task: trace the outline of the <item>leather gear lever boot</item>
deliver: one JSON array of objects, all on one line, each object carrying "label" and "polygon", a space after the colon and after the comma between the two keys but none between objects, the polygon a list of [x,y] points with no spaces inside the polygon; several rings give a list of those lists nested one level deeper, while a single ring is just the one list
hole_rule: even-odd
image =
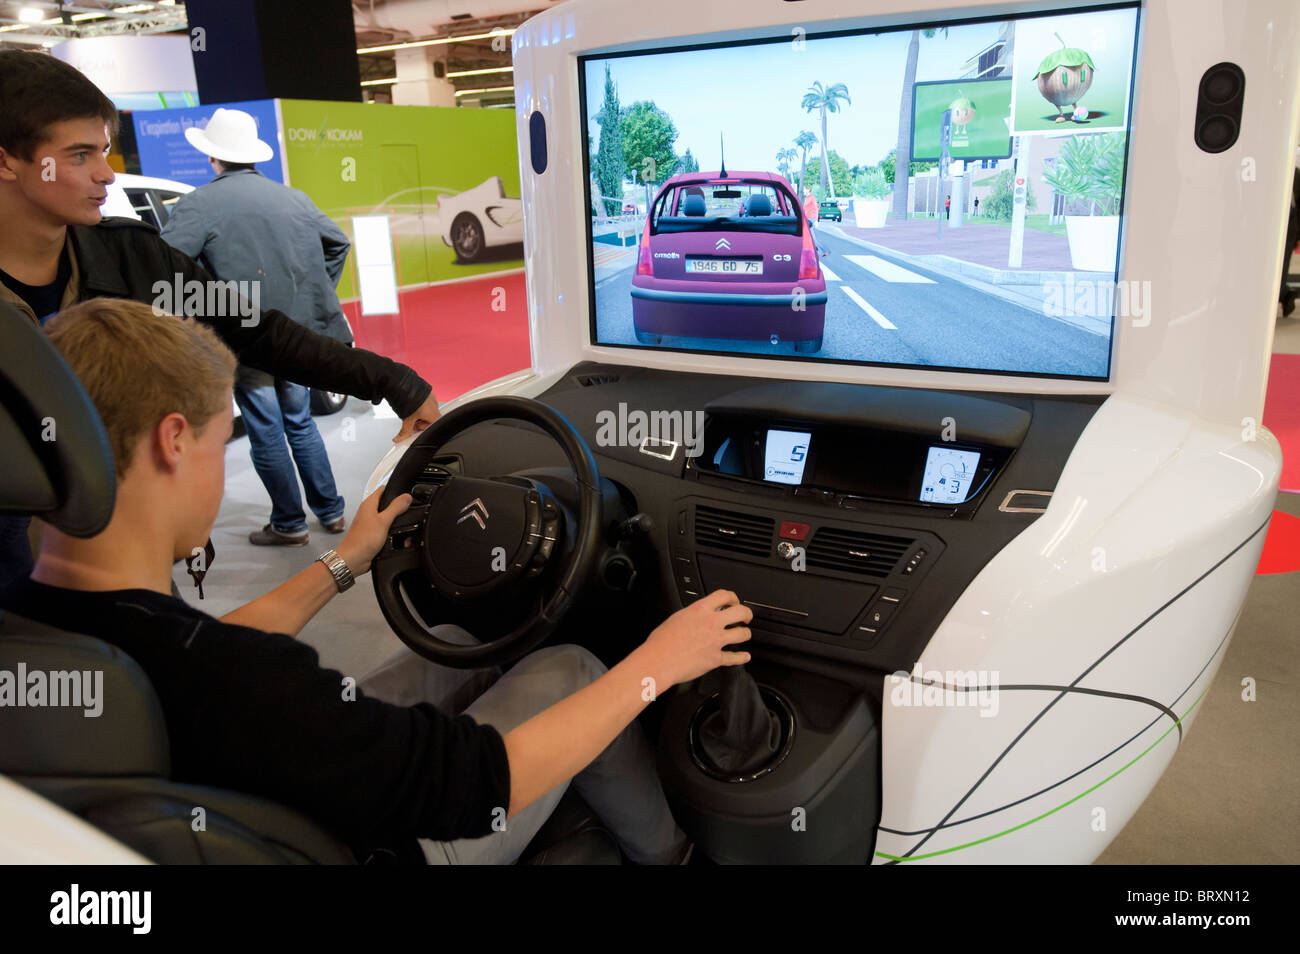
[{"label": "leather gear lever boot", "polygon": [[738,775],[748,774],[761,768],[773,758],[779,749],[781,736],[780,719],[767,706],[753,677],[743,666],[717,668],[704,676],[699,689],[707,695],[718,692],[717,709],[705,718],[699,728],[699,742],[705,758],[721,771]]}]

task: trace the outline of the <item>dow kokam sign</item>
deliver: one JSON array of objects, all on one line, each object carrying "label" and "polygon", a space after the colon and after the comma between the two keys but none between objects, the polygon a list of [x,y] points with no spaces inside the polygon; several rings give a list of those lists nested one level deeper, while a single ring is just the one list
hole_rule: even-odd
[{"label": "dow kokam sign", "polygon": [[360,129],[350,129],[331,127],[313,129],[304,127],[289,127],[287,131],[288,141],[293,142],[328,142],[361,143],[364,138],[364,131]]}]

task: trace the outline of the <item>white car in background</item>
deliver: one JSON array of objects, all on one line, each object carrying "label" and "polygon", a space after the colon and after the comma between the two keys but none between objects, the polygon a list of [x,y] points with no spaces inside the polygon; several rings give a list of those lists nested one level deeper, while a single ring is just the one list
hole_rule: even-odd
[{"label": "white car in background", "polygon": [[107,187],[108,198],[101,210],[104,216],[117,216],[133,218],[147,222],[160,230],[165,225],[173,205],[183,195],[192,191],[194,187],[181,182],[160,178],[128,174],[118,174],[112,184]]},{"label": "white car in background", "polygon": [[[116,175],[114,182],[107,187],[107,199],[102,208],[102,215],[133,218],[149,223],[159,230],[165,225],[175,202],[183,195],[193,191],[194,187],[182,182],[160,178],[122,173]],[[311,393],[311,412],[316,415],[332,414],[342,409],[347,400],[347,395],[313,389]],[[234,411],[236,421],[241,417],[236,404]]]},{"label": "white car in background", "polygon": [[444,243],[453,248],[461,262],[472,262],[478,260],[487,248],[522,244],[522,204],[521,199],[506,197],[501,177],[493,176],[474,188],[457,194],[441,196],[438,201],[439,223]]}]

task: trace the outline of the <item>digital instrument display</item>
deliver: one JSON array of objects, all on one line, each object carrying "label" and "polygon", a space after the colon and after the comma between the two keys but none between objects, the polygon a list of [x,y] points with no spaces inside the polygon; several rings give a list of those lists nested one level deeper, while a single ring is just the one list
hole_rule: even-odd
[{"label": "digital instrument display", "polygon": [[764,479],[775,482],[796,485],[802,482],[811,436],[810,432],[802,432],[768,429],[764,454]]},{"label": "digital instrument display", "polygon": [[919,501],[954,505],[965,502],[972,492],[981,454],[977,451],[964,450],[943,446],[932,446],[928,451]]}]

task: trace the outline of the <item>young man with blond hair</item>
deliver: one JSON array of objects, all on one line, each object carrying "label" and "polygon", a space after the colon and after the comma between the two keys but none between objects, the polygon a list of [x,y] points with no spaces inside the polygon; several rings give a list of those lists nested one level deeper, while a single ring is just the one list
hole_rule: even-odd
[{"label": "young man with blond hair", "polygon": [[[149,675],[169,726],[174,780],[223,787],[266,797],[298,809],[345,839],[363,859],[373,850],[414,847],[427,862],[514,862],[571,780],[635,862],[666,863],[683,860],[689,845],[671,817],[636,717],[646,705],[641,680],[651,677],[661,692],[716,668],[746,663],[750,654],[722,648],[748,639],[752,612],[730,592],[717,591],[666,619],[641,645],[608,672],[590,653],[573,645],[546,648],[520,661],[460,715],[445,714],[428,701],[409,698],[430,664],[409,652],[379,668],[390,693],[409,696],[392,705],[362,690],[349,702],[342,674],[320,667],[316,651],[293,638],[338,591],[332,572],[320,561],[260,598],[217,620],[169,594],[173,562],[208,539],[222,499],[235,358],[208,328],[128,301],[94,300],[70,308],[47,323],[51,340],[81,379],[106,426],[118,473],[116,504],[109,525],[95,537],[77,540],[50,527],[31,577],[0,593],[0,607],[23,617],[106,640],[132,656]],[[367,498],[335,552],[358,578],[384,543],[391,522],[411,504],[405,493],[379,512],[379,491]]]}]

